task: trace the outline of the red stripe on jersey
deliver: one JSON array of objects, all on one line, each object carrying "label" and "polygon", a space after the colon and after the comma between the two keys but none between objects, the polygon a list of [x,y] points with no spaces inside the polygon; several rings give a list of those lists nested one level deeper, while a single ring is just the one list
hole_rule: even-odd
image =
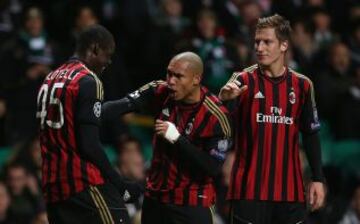
[{"label": "red stripe on jersey", "polygon": [[75,189],[82,189],[84,188],[84,184],[82,179],[81,166],[81,162],[79,157],[75,156],[73,158],[73,174],[72,174],[74,179]]},{"label": "red stripe on jersey", "polygon": [[175,194],[175,198],[174,201],[175,199],[175,204],[183,204],[183,189],[179,188],[176,188],[174,194]]},{"label": "red stripe on jersey", "polygon": [[[246,135],[250,133],[242,132],[237,130],[241,128],[235,128],[234,132],[234,136],[239,136],[239,138],[235,138],[235,149],[240,149],[235,152],[236,154],[231,176],[236,178],[231,178],[230,183],[230,194],[227,196],[233,195],[237,198],[239,198],[242,191],[242,182],[248,180],[243,180],[244,171],[245,167],[245,164],[251,162],[244,159],[248,156],[247,155],[249,149]],[[245,100],[250,93],[250,85],[249,90],[239,97],[239,106],[237,106],[233,115],[236,118],[235,123],[235,127],[246,127],[247,122],[248,124],[247,118],[250,105],[250,102],[245,102]],[[243,80],[241,83],[249,85],[249,75],[247,72],[246,75],[242,76]],[[244,139],[241,142],[240,139]]]},{"label": "red stripe on jersey", "polygon": [[[254,111],[259,111],[260,109],[260,100],[253,99],[252,98],[253,102],[251,106],[250,117],[251,128],[252,126],[251,140],[253,141],[252,154],[250,165],[248,172],[247,180],[242,180],[247,182],[246,189],[246,194],[245,198],[248,199],[253,199],[255,195],[255,190],[257,166],[258,151],[259,147],[258,134],[258,126],[256,122],[256,113],[252,112]],[[254,81],[254,92],[255,94],[259,92],[259,84],[257,75],[253,75]],[[255,96],[251,96],[249,97],[253,97]]]},{"label": "red stripe on jersey", "polygon": [[304,199],[304,195],[303,184],[301,168],[300,166],[299,151],[298,146],[297,149],[295,152],[295,163],[297,178],[297,182],[298,188],[297,186],[298,192],[298,200],[303,201]]},{"label": "red stripe on jersey", "polygon": [[189,198],[189,204],[190,206],[197,205],[198,201],[198,194],[197,190],[190,190],[193,189],[197,189],[199,186],[197,184],[193,183],[193,185],[192,183],[190,187]]}]

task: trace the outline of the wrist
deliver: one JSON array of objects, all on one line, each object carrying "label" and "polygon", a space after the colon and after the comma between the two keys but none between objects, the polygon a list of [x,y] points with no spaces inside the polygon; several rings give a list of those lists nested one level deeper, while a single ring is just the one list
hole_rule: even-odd
[{"label": "wrist", "polygon": [[311,181],[314,182],[320,182],[324,184],[326,183],[326,180],[324,176],[312,176]]},{"label": "wrist", "polygon": [[166,122],[168,125],[168,127],[165,133],[165,136],[164,137],[170,142],[174,144],[179,138],[180,137],[180,133],[179,132],[173,123],[166,121]]}]

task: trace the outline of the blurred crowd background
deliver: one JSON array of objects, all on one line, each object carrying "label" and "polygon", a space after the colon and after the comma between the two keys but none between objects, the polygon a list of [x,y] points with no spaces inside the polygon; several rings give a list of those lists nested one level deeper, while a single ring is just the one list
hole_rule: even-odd
[{"label": "blurred crowd background", "polygon": [[[328,189],[327,205],[323,210],[309,214],[308,223],[332,223],[351,224],[360,223],[360,31],[360,2],[356,0],[120,0],[101,0],[85,1],[63,0],[42,1],[30,0],[0,0],[0,7],[0,212],[0,223],[34,224],[47,223],[45,206],[41,196],[40,179],[41,160],[35,115],[37,91],[47,73],[68,59],[74,50],[75,40],[80,31],[90,25],[99,23],[105,26],[114,34],[117,46],[112,64],[101,77],[105,91],[105,100],[117,99],[151,80],[165,79],[167,65],[172,56],[181,51],[193,51],[200,55],[205,63],[205,74],[203,82],[216,94],[232,74],[255,63],[253,44],[254,28],[259,17],[278,13],[290,20],[293,28],[292,46],[287,53],[287,63],[293,69],[310,77],[314,81],[319,113],[322,123],[321,136],[324,166]],[[121,174],[143,182],[151,157],[151,138],[153,121],[145,114],[129,114],[111,123],[102,125],[103,142],[110,160]],[[218,181],[219,199],[217,203],[216,224],[226,223],[229,208],[224,198],[233,156],[230,152]],[[127,206],[135,224],[139,223],[141,200]],[[303,159],[304,175],[309,176],[305,158]]]}]

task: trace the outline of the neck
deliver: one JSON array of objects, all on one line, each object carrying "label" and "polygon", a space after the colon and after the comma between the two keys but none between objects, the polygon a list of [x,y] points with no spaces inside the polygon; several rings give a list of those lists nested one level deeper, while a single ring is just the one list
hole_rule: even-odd
[{"label": "neck", "polygon": [[76,53],[72,56],[75,58],[76,58],[82,62],[87,68],[91,70],[92,73],[93,71],[93,73],[98,75],[94,70],[91,66],[90,68],[90,64],[86,57],[85,57],[80,54]]},{"label": "neck", "polygon": [[199,87],[195,89],[195,90],[182,100],[183,103],[188,104],[192,104],[200,102],[201,98],[201,88]]},{"label": "neck", "polygon": [[262,73],[269,77],[274,78],[282,76],[284,73],[286,68],[285,67],[284,63],[277,63],[267,66],[260,65],[260,70],[261,68]]}]

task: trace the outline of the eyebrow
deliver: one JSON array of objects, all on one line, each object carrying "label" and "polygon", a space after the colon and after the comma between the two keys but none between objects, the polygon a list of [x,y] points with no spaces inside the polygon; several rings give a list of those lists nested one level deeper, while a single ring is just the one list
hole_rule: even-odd
[{"label": "eyebrow", "polygon": [[183,74],[179,73],[172,72],[171,70],[167,69],[167,73],[174,75],[183,76],[185,76]]}]

